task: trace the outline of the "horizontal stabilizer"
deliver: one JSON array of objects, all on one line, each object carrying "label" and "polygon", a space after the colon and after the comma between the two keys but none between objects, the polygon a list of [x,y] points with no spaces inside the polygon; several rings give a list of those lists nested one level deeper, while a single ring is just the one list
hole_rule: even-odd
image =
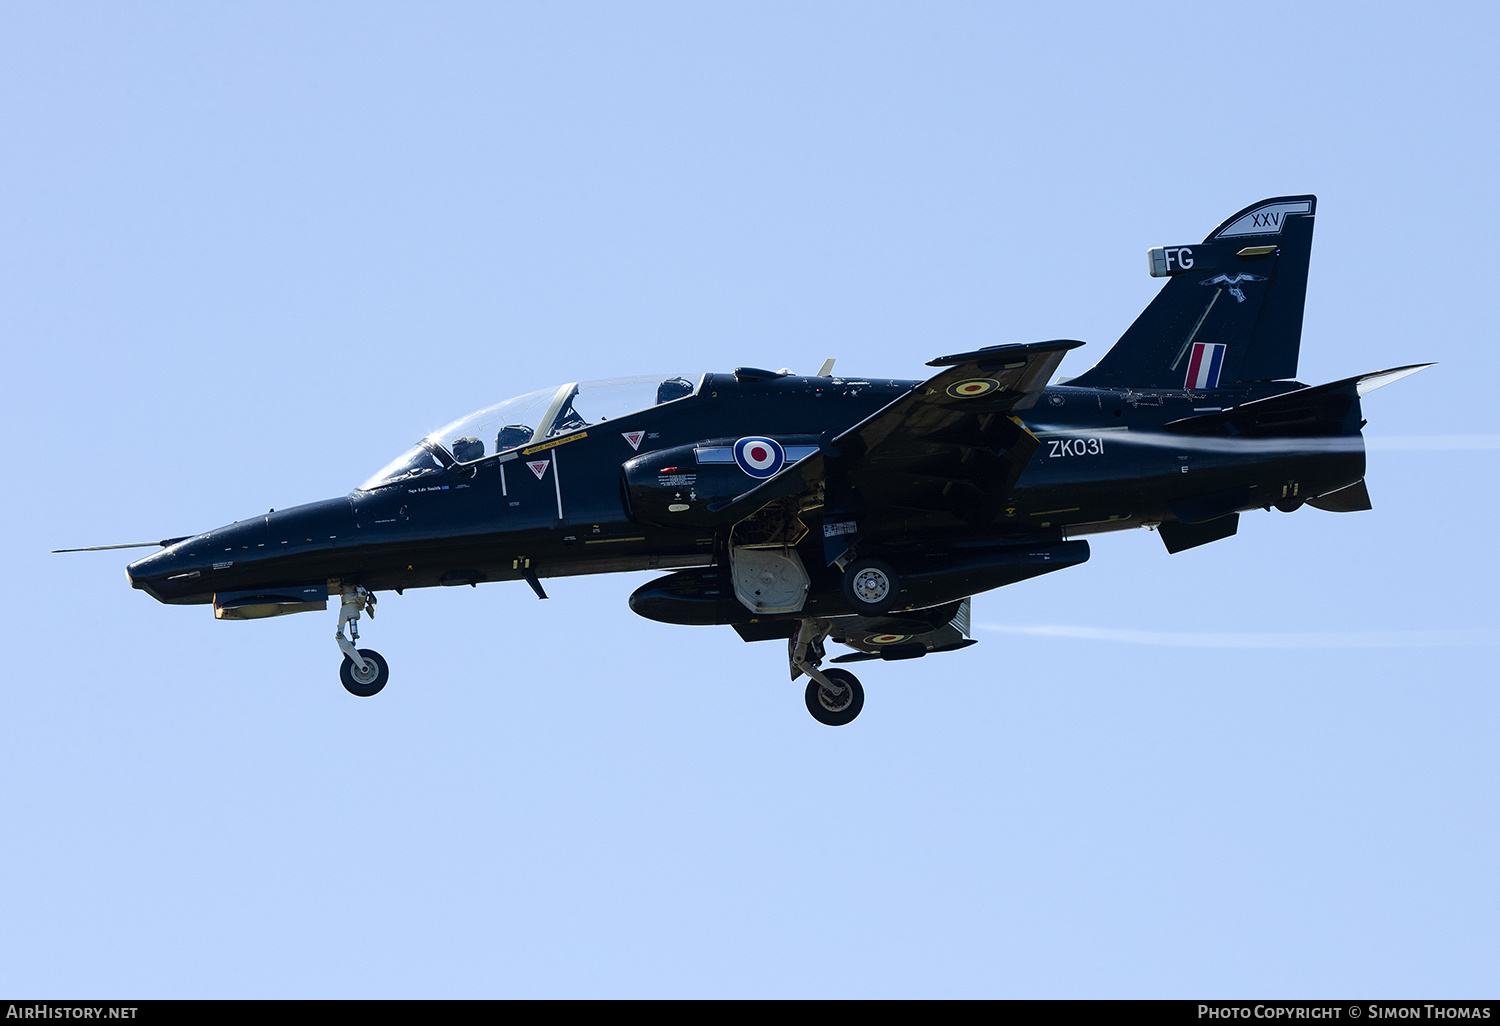
[{"label": "horizontal stabilizer", "polygon": [[1239,405],[1228,410],[1172,421],[1163,426],[1165,431],[1190,435],[1232,437],[1319,437],[1355,434],[1360,428],[1358,398],[1368,392],[1433,365],[1428,363],[1368,373],[1321,385],[1303,388]]},{"label": "horizontal stabilizer", "polygon": [[1358,395],[1363,396],[1374,390],[1435,365],[1433,362],[1411,365],[1384,371],[1374,372],[1360,376],[1357,380],[1357,389]]}]

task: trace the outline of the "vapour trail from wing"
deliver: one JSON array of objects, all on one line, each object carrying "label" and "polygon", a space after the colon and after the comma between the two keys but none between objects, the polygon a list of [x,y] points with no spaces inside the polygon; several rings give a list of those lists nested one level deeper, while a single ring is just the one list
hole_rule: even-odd
[{"label": "vapour trail from wing", "polygon": [[1500,450],[1500,434],[1376,436],[1358,437],[1265,438],[1255,439],[1196,436],[1162,432],[1080,429],[1059,425],[1033,424],[1029,426],[1038,437],[1098,438],[1109,444],[1167,449],[1177,452],[1191,451],[1242,455],[1260,453],[1281,454],[1293,449],[1306,452],[1394,451],[1473,451]]},{"label": "vapour trail from wing", "polygon": [[1182,632],[1051,624],[1029,625],[978,624],[979,629],[1010,635],[1165,647],[1231,649],[1360,649],[1500,645],[1500,629],[1446,629],[1391,631],[1253,633],[1249,632]]}]

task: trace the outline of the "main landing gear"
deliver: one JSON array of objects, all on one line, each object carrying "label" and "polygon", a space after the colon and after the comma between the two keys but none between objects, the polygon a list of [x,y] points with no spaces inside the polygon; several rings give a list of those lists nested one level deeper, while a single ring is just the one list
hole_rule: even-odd
[{"label": "main landing gear", "polygon": [[[336,636],[337,645],[345,656],[339,672],[344,689],[359,697],[369,697],[378,693],[388,683],[389,671],[387,663],[379,653],[369,649],[356,649],[355,644],[359,638],[357,625],[361,611],[366,611],[372,619],[375,614],[376,596],[361,586],[343,586],[341,606]],[[350,628],[349,637],[344,636],[344,627],[347,622]]]},{"label": "main landing gear", "polygon": [[810,679],[804,696],[808,710],[818,722],[831,726],[845,725],[857,717],[864,704],[864,692],[861,684],[853,674],[840,668],[823,671],[818,668],[825,655],[823,641],[830,629],[813,618],[804,618],[799,623],[797,632],[790,640],[789,658],[793,680],[805,673]]},{"label": "main landing gear", "polygon": [[840,726],[850,722],[857,717],[863,706],[864,694],[862,686],[853,674],[845,670],[835,668],[823,672],[824,679],[840,686],[841,690],[837,693],[831,691],[817,680],[810,681],[806,689],[805,700],[809,712],[820,723],[831,726]]},{"label": "main landing gear", "polygon": [[895,607],[900,596],[899,578],[893,567],[883,561],[871,558],[861,558],[849,563],[845,568],[841,584],[843,594],[850,607],[860,615],[875,616],[883,614]]}]

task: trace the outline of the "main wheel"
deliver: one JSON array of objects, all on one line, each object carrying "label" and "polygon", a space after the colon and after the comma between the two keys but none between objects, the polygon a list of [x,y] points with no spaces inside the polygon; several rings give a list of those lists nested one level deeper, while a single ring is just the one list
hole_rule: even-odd
[{"label": "main wheel", "polygon": [[370,697],[381,691],[388,681],[389,675],[388,665],[382,656],[373,650],[359,649],[359,655],[365,659],[369,665],[368,671],[361,672],[349,657],[345,655],[340,671],[340,677],[344,688],[352,694],[359,697]]},{"label": "main wheel", "polygon": [[865,558],[854,561],[846,568],[841,584],[843,595],[852,609],[862,615],[880,615],[892,609],[898,601],[900,590],[898,574],[890,565],[878,559]]},{"label": "main wheel", "polygon": [[864,692],[861,684],[852,673],[839,669],[830,669],[822,672],[829,680],[842,686],[843,691],[838,694],[832,693],[815,680],[808,682],[805,698],[807,707],[812,716],[824,725],[835,726],[845,725],[858,717],[864,702]]}]

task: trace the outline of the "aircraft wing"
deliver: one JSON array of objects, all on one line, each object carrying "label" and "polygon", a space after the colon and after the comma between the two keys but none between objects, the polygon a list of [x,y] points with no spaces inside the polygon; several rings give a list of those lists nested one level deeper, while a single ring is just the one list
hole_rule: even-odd
[{"label": "aircraft wing", "polygon": [[830,639],[857,650],[831,659],[835,663],[848,663],[877,659],[894,660],[920,657],[927,654],[954,651],[976,644],[977,640],[970,637],[971,599],[965,598],[954,603],[914,613],[893,615],[875,618],[859,616],[843,617],[830,621]]},{"label": "aircraft wing", "polygon": [[944,369],[853,427],[823,441],[818,453],[803,459],[713,511],[721,522],[735,522],[774,501],[825,487],[825,521],[843,512],[857,513],[856,507],[902,507],[924,510],[950,510],[959,515],[1004,498],[1039,444],[1013,413],[1033,406],[1066,352],[1084,344],[1070,339],[1028,344],[996,346],[928,361]]},{"label": "aircraft wing", "polygon": [[940,441],[950,437],[969,441],[983,433],[979,420],[997,414],[1004,415],[1033,406],[1066,352],[1085,344],[1071,339],[1030,344],[997,346],[929,361],[928,366],[947,368],[833,440],[843,459],[901,450],[916,441]]}]

